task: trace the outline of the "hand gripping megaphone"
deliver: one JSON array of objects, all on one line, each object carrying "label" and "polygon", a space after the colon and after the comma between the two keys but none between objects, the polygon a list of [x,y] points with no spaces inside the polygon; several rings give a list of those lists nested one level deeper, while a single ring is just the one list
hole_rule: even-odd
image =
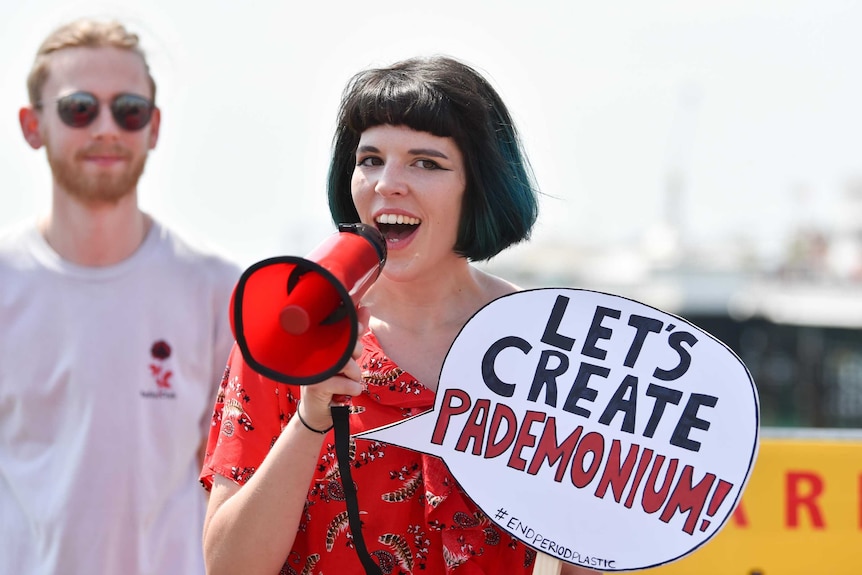
[{"label": "hand gripping megaphone", "polygon": [[374,226],[359,223],[355,224],[339,224],[337,233],[329,237],[305,257],[281,256],[263,260],[249,267],[241,276],[234,290],[230,305],[230,321],[237,345],[250,368],[278,382],[299,385],[318,383],[340,372],[352,354],[358,331],[357,304],[379,275],[385,263],[387,252],[384,238]]}]

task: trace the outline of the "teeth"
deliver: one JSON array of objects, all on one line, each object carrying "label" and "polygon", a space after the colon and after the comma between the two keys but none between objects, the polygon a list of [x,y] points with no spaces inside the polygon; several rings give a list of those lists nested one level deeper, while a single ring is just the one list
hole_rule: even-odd
[{"label": "teeth", "polygon": [[376,218],[376,222],[380,224],[396,224],[417,225],[421,224],[419,219],[399,214],[381,214]]}]

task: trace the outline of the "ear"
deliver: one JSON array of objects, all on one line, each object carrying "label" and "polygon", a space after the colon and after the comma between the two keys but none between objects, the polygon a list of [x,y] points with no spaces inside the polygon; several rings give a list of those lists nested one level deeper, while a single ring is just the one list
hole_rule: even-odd
[{"label": "ear", "polygon": [[150,131],[149,137],[150,135],[149,149],[151,150],[155,148],[159,137],[161,116],[160,109],[156,107],[153,111],[150,122],[148,127]]},{"label": "ear", "polygon": [[42,147],[44,143],[40,128],[40,119],[38,114],[32,106],[22,107],[19,111],[19,120],[23,136],[30,146],[34,149],[38,149]]}]

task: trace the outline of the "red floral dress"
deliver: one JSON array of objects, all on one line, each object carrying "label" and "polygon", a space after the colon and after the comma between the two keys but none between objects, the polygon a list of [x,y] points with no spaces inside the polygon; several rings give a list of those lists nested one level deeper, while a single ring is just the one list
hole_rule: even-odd
[{"label": "red floral dress", "polygon": [[[351,446],[352,478],[356,484],[365,546],[385,575],[438,574],[479,575],[532,573],[536,552],[494,526],[461,489],[439,458],[377,441],[354,438]],[[302,388],[273,382],[248,368],[235,345],[216,402],[201,479],[206,488],[210,490],[214,473],[243,484],[252,476],[295,411]],[[295,543],[280,573],[336,575],[365,573],[353,544],[334,445],[334,434],[331,430],[325,438]],[[361,338],[365,349],[360,361],[368,392],[353,398],[350,422],[351,433],[372,429],[434,408],[434,392],[397,367],[383,352],[374,335],[369,331]]]}]

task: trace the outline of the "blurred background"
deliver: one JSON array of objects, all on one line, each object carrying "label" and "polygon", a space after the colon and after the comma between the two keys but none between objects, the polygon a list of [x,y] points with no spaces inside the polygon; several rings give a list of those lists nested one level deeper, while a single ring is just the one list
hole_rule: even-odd
[{"label": "blurred background", "polygon": [[839,0],[713,0],[687,1],[443,0],[418,5],[392,1],[299,3],[271,0],[249,2],[172,0],[87,1],[63,0],[0,0],[0,172],[3,176],[0,228],[46,210],[51,182],[43,152],[32,152],[20,135],[16,110],[26,103],[25,79],[40,40],[60,23],[83,15],[119,18],[140,35],[158,86],[158,103],[163,113],[162,135],[139,188],[145,209],[245,265],[278,254],[304,255],[334,230],[326,208],[324,189],[331,135],[341,89],[354,72],[414,55],[449,54],[475,66],[491,80],[513,112],[542,191],[542,215],[532,240],[482,265],[527,287],[580,287],[624,295],[681,316],[709,332],[733,349],[746,364],[759,388],[764,426],[849,428],[862,426],[862,134],[861,3]]}]

